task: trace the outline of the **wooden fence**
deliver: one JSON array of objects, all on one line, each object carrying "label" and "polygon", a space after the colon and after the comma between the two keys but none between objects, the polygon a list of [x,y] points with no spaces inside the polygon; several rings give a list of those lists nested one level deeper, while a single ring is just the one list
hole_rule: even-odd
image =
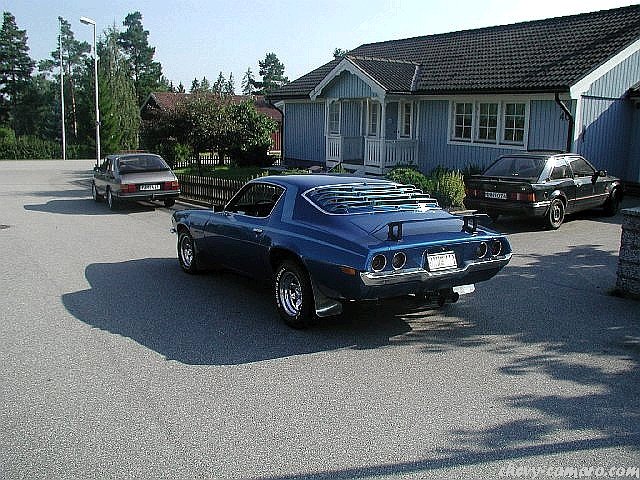
[{"label": "wooden fence", "polygon": [[245,180],[227,179],[212,177],[205,177],[190,175],[178,174],[177,176],[180,183],[181,197],[187,200],[191,200],[209,205],[222,205],[227,203],[231,198],[246,182]]}]

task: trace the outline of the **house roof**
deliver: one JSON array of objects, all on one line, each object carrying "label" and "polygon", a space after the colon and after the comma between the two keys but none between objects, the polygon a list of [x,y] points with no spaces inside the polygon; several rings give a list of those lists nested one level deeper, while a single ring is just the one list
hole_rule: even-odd
[{"label": "house roof", "polygon": [[[580,80],[640,38],[640,4],[615,9],[515,24],[366,44],[351,51],[345,58],[355,64],[389,92],[399,92],[419,94],[441,94],[491,92],[566,92]],[[285,86],[271,96],[275,99],[307,96],[343,59],[336,59]]]},{"label": "house roof", "polygon": [[[181,103],[189,99],[191,94],[185,93],[163,92],[153,92],[142,106],[141,110],[154,109],[169,110],[175,108]],[[246,101],[253,101],[258,112],[268,116],[278,122],[282,122],[282,116],[281,112],[268,103],[265,97],[260,95],[232,95],[223,97],[225,100],[235,104],[239,104]]]}]

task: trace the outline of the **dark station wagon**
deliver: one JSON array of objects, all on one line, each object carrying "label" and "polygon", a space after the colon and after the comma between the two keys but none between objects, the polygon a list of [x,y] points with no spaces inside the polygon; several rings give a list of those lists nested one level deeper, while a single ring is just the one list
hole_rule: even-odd
[{"label": "dark station wagon", "polygon": [[602,207],[607,215],[614,215],[618,212],[623,195],[622,183],[618,178],[610,176],[603,170],[598,170],[584,158],[576,154],[564,153],[524,153],[504,155],[500,157],[480,175],[473,175],[465,179],[466,196],[465,201],[466,207],[487,214],[495,220],[500,215],[523,215],[542,219],[547,228],[558,229],[563,222],[566,214]]}]

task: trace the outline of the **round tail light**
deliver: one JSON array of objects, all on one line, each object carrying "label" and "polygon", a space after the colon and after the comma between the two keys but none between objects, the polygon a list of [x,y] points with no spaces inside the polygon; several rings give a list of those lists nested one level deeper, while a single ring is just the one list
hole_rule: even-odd
[{"label": "round tail light", "polygon": [[494,240],[491,245],[491,254],[494,256],[499,256],[502,251],[502,242],[498,240]]},{"label": "round tail light", "polygon": [[392,259],[392,265],[395,270],[401,269],[405,265],[406,261],[406,255],[402,252],[399,252],[395,253]]},{"label": "round tail light", "polygon": [[374,272],[378,272],[382,271],[385,267],[387,262],[386,257],[382,254],[378,254],[373,257],[372,264],[372,269]]},{"label": "round tail light", "polygon": [[481,258],[485,257],[488,251],[488,246],[486,242],[481,242],[477,247],[475,253],[477,258]]}]

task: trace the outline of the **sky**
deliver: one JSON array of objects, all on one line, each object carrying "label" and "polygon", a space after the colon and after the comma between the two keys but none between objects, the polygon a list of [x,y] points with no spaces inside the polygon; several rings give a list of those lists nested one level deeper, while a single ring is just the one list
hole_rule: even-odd
[{"label": "sky", "polygon": [[143,27],[149,31],[149,44],[155,48],[155,59],[162,64],[163,74],[176,86],[181,82],[188,90],[194,78],[215,81],[221,70],[226,78],[233,72],[237,93],[248,67],[258,79],[258,63],[269,52],[274,52],[285,66],[285,74],[292,81],[331,60],[335,48],[350,49],[366,43],[506,24],[620,7],[636,3],[630,0],[459,0],[455,1],[413,0],[353,0],[349,1],[263,0],[225,1],[215,0],[83,0],[0,0],[1,10],[13,13],[19,28],[27,31],[30,56],[37,61],[50,57],[56,46],[60,15],[68,21],[77,39],[93,43],[93,27],[80,23],[79,18],[83,16],[95,19],[99,37],[109,26],[121,27],[126,14],[136,11],[141,12]]}]

